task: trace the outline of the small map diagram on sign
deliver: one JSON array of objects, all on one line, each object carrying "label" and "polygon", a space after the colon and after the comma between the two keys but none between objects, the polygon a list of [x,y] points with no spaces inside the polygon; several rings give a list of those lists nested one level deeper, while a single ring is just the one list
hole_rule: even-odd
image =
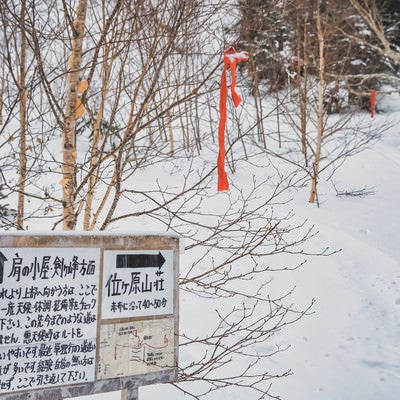
[{"label": "small map diagram on sign", "polygon": [[174,368],[174,321],[171,317],[166,319],[146,320],[113,324],[102,325],[100,328],[100,339],[99,358],[97,374],[97,379],[109,379],[119,377],[123,377],[159,371]]}]

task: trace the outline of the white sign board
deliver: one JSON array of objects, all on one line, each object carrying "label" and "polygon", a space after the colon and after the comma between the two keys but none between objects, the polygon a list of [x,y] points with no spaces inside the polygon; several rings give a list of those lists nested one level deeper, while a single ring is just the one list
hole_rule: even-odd
[{"label": "white sign board", "polygon": [[95,367],[97,324],[99,268],[100,260],[100,249],[73,248],[75,249],[55,248],[2,248],[0,252],[0,377],[0,393],[59,385],[73,384],[93,381],[95,377]]},{"label": "white sign board", "polygon": [[[178,269],[179,240],[175,237],[156,235],[143,236],[121,235],[106,235],[87,234],[35,235],[22,234],[0,235],[0,400],[8,400],[8,395],[20,394],[19,400],[25,400],[30,392],[37,389],[48,392],[51,399],[55,396],[53,390],[61,390],[63,394],[57,397],[72,397],[69,388],[74,387],[73,396],[111,391],[145,384],[166,382],[176,379],[178,356],[178,300]],[[132,379],[137,376],[137,383]]]},{"label": "white sign board", "polygon": [[173,313],[174,276],[173,271],[173,251],[169,250],[159,251],[104,251],[102,304],[101,319],[111,319],[125,317],[136,317],[150,315],[164,315]]}]

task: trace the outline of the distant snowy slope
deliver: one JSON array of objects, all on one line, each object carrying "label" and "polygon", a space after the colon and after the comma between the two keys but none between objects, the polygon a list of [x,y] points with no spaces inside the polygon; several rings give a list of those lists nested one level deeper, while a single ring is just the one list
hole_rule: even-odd
[{"label": "distant snowy slope", "polygon": [[[349,159],[333,178],[337,191],[349,192],[365,189],[366,196],[338,196],[331,181],[320,181],[320,208],[307,202],[308,188],[295,191],[292,205],[298,218],[306,218],[318,228],[319,232],[316,244],[342,250],[329,257],[310,258],[305,266],[295,272],[280,278],[286,286],[296,285],[295,298],[303,305],[315,298],[314,314],[303,319],[281,334],[282,344],[291,345],[289,349],[273,360],[274,368],[290,368],[293,373],[289,378],[275,380],[271,393],[285,400],[378,400],[398,400],[400,390],[400,141],[400,102],[394,94],[384,106],[391,112],[378,114],[370,122],[372,128],[389,120],[392,126],[377,144]],[[152,400],[161,388],[157,386],[140,388],[140,400]],[[162,389],[166,400],[182,398],[174,391],[164,386]],[[236,185],[245,184],[244,180]]]},{"label": "distant snowy slope", "polygon": [[[398,400],[400,392],[400,205],[400,111],[390,113],[393,125],[378,144],[348,160],[345,165],[334,177],[337,188],[346,191],[369,188],[375,193],[364,197],[345,196],[337,197],[330,182],[321,182],[320,193],[322,203],[320,209],[302,204],[297,197],[297,213],[309,218],[320,230],[319,239],[337,249],[342,248],[341,252],[329,258],[311,260],[298,274],[298,292],[316,297],[315,314],[296,325],[286,337],[293,347],[284,354],[282,362],[292,367],[294,375],[284,381],[276,382],[275,393],[288,400],[318,399],[323,400],[373,400],[377,399]],[[388,114],[379,114],[370,124],[379,124]],[[398,106],[393,103],[392,110]]]},{"label": "distant snowy slope", "polygon": [[[340,252],[327,257],[308,257],[308,262],[301,268],[295,271],[279,274],[272,283],[272,289],[285,291],[295,285],[294,301],[301,307],[316,299],[312,314],[290,326],[273,339],[273,343],[266,343],[265,348],[278,344],[290,347],[270,360],[272,371],[292,370],[293,374],[287,378],[274,380],[270,394],[286,400],[398,400],[400,392],[400,130],[400,96],[394,95],[379,101],[384,113],[378,113],[372,120],[366,112],[362,117],[371,124],[372,129],[386,123],[391,125],[379,142],[375,143],[368,149],[352,157],[326,182],[323,176],[319,183],[320,208],[308,202],[309,187],[299,188],[290,192],[293,200],[288,207],[292,207],[299,221],[306,219],[318,229],[319,235],[311,243],[316,252],[327,246]],[[162,395],[163,400],[183,400],[189,397],[167,385],[155,385],[139,388],[139,400],[152,400]],[[205,329],[207,309],[198,314],[188,311],[184,292],[181,297],[182,305],[181,324],[200,325]],[[235,187],[245,188],[249,181],[249,171],[246,167],[234,175]],[[233,388],[229,393],[230,400],[248,400]],[[217,391],[206,398],[221,400],[222,393]],[[119,400],[119,393],[113,393],[106,397],[110,400]],[[103,396],[89,396],[86,400],[102,400]],[[223,197],[214,196],[206,201],[222,201]],[[151,229],[153,223],[148,221],[144,228]],[[365,196],[354,196],[364,189]],[[184,254],[181,262],[189,262]],[[217,203],[216,209],[224,205]],[[185,358],[191,356],[185,352]],[[336,190],[343,195],[338,196]]]}]

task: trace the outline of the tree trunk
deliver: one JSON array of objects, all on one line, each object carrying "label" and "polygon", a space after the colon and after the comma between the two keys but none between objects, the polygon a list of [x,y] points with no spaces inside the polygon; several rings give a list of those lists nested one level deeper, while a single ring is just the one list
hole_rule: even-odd
[{"label": "tree trunk", "polygon": [[25,191],[25,186],[27,174],[26,142],[26,115],[27,93],[25,82],[26,68],[26,58],[27,44],[25,28],[26,0],[22,0],[21,3],[20,19],[21,29],[21,38],[20,59],[18,84],[19,88],[19,111],[20,127],[19,150],[19,172],[18,195],[17,215],[16,220],[16,226],[18,230],[23,230]]},{"label": "tree trunk", "polygon": [[318,93],[317,116],[317,136],[314,160],[313,165],[312,182],[309,202],[314,203],[317,198],[317,186],[319,174],[319,165],[321,157],[321,150],[323,138],[323,131],[324,129],[323,124],[324,110],[323,105],[325,84],[324,77],[325,62],[324,57],[324,40],[321,22],[321,18],[320,7],[321,1],[318,0],[317,21],[317,31],[319,47],[319,72]]},{"label": "tree trunk", "polygon": [[75,212],[76,169],[76,147],[75,138],[77,103],[77,94],[82,56],[82,49],[86,16],[87,4],[87,0],[79,0],[76,12],[76,18],[73,24],[73,29],[72,52],[69,64],[69,71],[67,77],[67,102],[65,114],[63,136],[63,160],[62,169],[63,177],[62,181],[63,191],[63,230],[75,230],[77,216]]},{"label": "tree trunk", "polygon": [[5,67],[3,63],[2,68],[1,84],[0,91],[0,126],[3,125],[3,107],[4,103],[3,98],[4,98],[5,82]]},{"label": "tree trunk", "polygon": [[[93,128],[93,139],[90,162],[90,170],[93,171],[89,177],[87,195],[85,201],[85,208],[83,230],[92,230],[97,222],[95,217],[91,222],[93,210],[93,202],[95,190],[98,181],[99,163],[99,155],[101,151],[99,147],[102,135],[101,130],[103,119],[103,111],[104,111],[109,84],[111,65],[108,61],[103,63],[103,79],[101,93],[101,100]],[[108,46],[104,58],[108,60],[109,57]]]},{"label": "tree trunk", "polygon": [[[308,35],[307,28],[307,14],[305,17],[303,39],[303,52],[302,63],[304,79],[303,86],[301,94],[301,132],[302,152],[304,156],[305,164],[306,168],[308,166],[307,145],[307,106],[308,76],[308,46],[307,39]],[[299,62],[298,69],[298,75],[301,75],[300,66]]]},{"label": "tree trunk", "polygon": [[301,150],[304,157],[306,167],[308,165],[307,148],[307,107],[308,103],[307,98],[307,78],[308,80],[307,72],[304,68],[307,62],[308,55],[307,40],[307,16],[304,17],[303,45],[301,42],[301,15],[297,15],[296,22],[297,20],[297,50],[296,55],[297,59],[296,68],[296,80],[298,95],[298,100],[300,112],[300,123],[301,145]]}]

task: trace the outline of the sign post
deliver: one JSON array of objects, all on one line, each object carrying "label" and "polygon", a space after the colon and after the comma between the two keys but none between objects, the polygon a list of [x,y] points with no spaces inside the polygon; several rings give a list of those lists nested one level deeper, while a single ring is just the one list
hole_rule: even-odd
[{"label": "sign post", "polygon": [[178,352],[178,282],[179,240],[176,236],[158,235],[135,236],[128,234],[109,235],[101,233],[63,233],[56,235],[16,233],[0,236],[0,400],[51,400],[121,390],[125,400],[136,400],[138,386],[177,380]]}]

